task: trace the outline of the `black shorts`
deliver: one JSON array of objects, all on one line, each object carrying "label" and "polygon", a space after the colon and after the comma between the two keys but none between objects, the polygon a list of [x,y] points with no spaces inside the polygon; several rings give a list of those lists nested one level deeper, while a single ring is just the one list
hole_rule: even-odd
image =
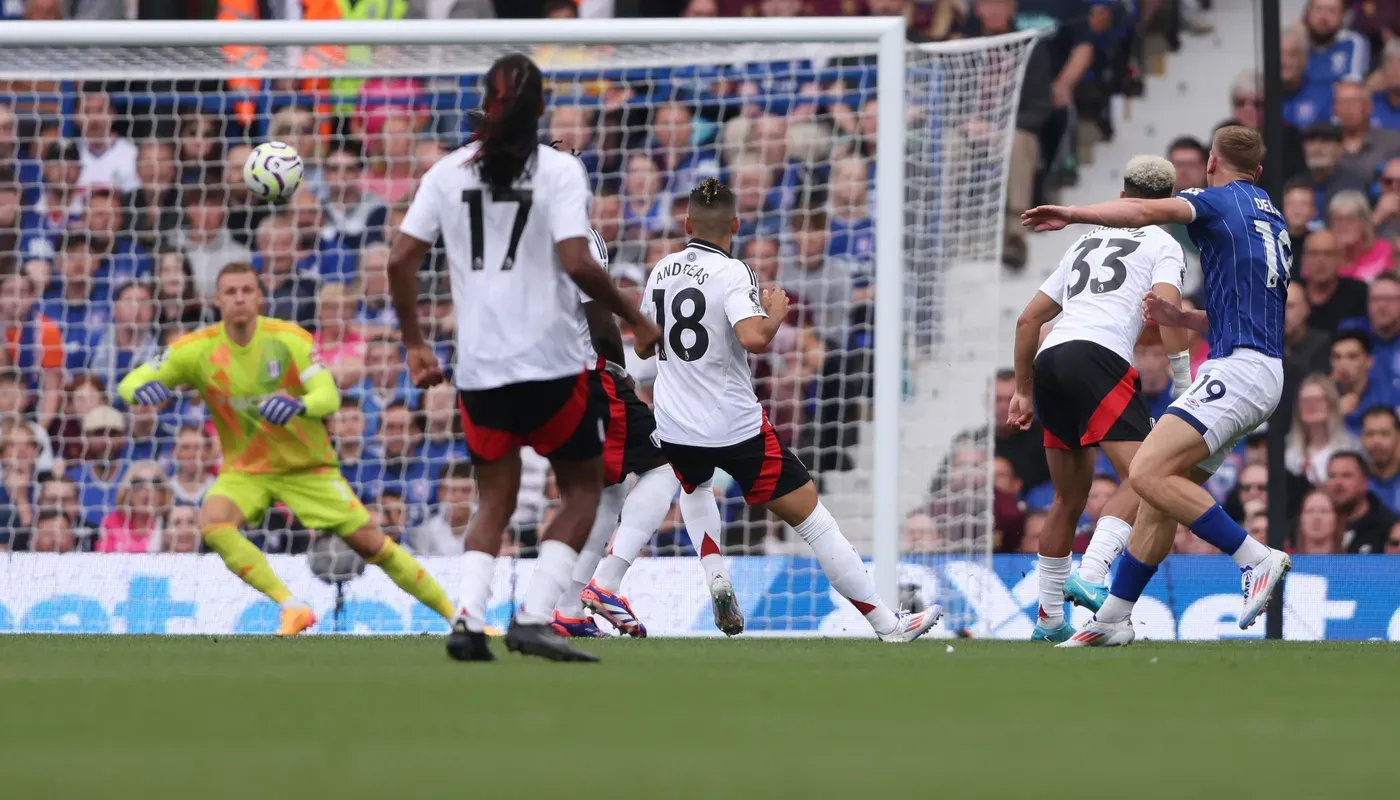
[{"label": "black shorts", "polygon": [[1049,448],[1073,450],[1097,445],[1101,441],[1143,441],[1151,428],[1150,412],[1141,392],[1141,384],[1137,370],[1118,355],[1099,344],[1085,340],[1074,340],[1050,347],[1035,358],[1034,403],[1036,416],[1044,430],[1044,445]]},{"label": "black shorts", "polygon": [[734,478],[742,490],[745,501],[751,505],[762,504],[789,494],[812,480],[806,466],[777,438],[774,428],[765,416],[761,431],[750,439],[724,447],[707,447],[661,442],[661,448],[687,493],[711,479],[716,469],[722,470]]},{"label": "black shorts", "polygon": [[551,380],[518,383],[490,389],[459,391],[459,405],[468,452],[473,462],[497,461],[514,448],[528,446],[552,460],[583,461],[599,457],[603,451],[603,411],[591,390],[588,371],[577,375]]},{"label": "black shorts", "polygon": [[606,436],[603,447],[605,483],[611,485],[621,483],[630,474],[641,474],[665,463],[665,457],[654,441],[655,421],[651,408],[638,398],[630,382],[622,382],[604,368],[590,371],[590,383],[595,402],[606,411],[604,416]]}]

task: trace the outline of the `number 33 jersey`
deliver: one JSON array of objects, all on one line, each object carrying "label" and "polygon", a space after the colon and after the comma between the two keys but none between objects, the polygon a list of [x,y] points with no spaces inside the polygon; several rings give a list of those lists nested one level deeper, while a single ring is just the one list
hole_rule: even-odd
[{"label": "number 33 jersey", "polygon": [[1107,348],[1130,364],[1134,362],[1134,348],[1143,328],[1142,297],[1157,284],[1169,284],[1181,290],[1186,265],[1181,247],[1163,228],[1153,226],[1133,229],[1099,227],[1082,236],[1064,255],[1058,268],[1039,289],[1062,307],[1062,314],[1039,351],[1073,340],[1088,340]]},{"label": "number 33 jersey", "polygon": [[585,371],[586,352],[578,332],[579,292],[558,261],[556,242],[591,236],[589,217],[591,195],[582,163],[572,155],[541,145],[521,176],[509,189],[494,189],[483,182],[473,159],[479,147],[473,142],[440,159],[425,175],[399,230],[427,244],[442,236],[450,271],[452,295],[456,318],[455,385],[464,390],[485,390],[518,383],[553,380]]},{"label": "number 33 jersey", "polygon": [[754,438],[762,429],[763,413],[754,393],[747,351],[740,344],[732,326],[744,319],[767,316],[761,305],[757,277],[749,267],[718,246],[699,240],[691,240],[685,249],[661,259],[652,269],[643,296],[642,311],[658,325],[662,334],[657,353],[657,377],[654,387],[654,407],[658,439],[671,444],[723,447]]}]

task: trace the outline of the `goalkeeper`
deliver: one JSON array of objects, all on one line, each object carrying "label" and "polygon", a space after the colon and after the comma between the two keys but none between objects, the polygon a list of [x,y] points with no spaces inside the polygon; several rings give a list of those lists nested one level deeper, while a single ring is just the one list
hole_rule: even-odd
[{"label": "goalkeeper", "polygon": [[322,420],[339,408],[340,396],[332,376],[314,359],[311,334],[292,323],[259,315],[265,299],[258,276],[247,263],[226,265],[216,278],[215,301],[224,321],[181,337],[159,358],[134,370],[120,383],[119,394],[129,404],[160,406],[169,400],[173,389],[183,385],[198,389],[215,423],[224,455],[223,470],[204,498],[200,522],[202,539],[240,579],[278,603],[282,610],[278,635],[297,635],[317,622],[314,612],[286,588],[259,549],[238,531],[245,522],[259,522],[270,503],[281,500],[306,527],[337,533],[369,563],[379,566],[398,586],[449,620],[456,612],[443,590],[412,556],[384,535],[339,472],[338,461]]}]

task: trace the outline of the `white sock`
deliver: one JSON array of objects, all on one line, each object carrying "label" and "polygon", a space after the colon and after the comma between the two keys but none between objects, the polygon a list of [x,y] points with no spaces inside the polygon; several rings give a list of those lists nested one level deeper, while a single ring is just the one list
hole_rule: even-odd
[{"label": "white sock", "polygon": [[606,487],[600,498],[594,523],[583,549],[578,555],[573,571],[571,582],[559,599],[556,609],[563,618],[578,619],[584,615],[580,594],[591,579],[617,526],[619,511],[628,493],[624,484]]},{"label": "white sock", "polygon": [[700,557],[701,565],[705,572],[707,589],[718,576],[729,577],[719,543],[722,538],[722,520],[719,508],[710,482],[706,482],[690,494],[681,493],[679,501],[680,511],[692,544]]},{"label": "white sock", "polygon": [[540,543],[533,576],[517,618],[522,624],[544,624],[549,622],[553,610],[568,583],[579,553],[561,540],[546,540]]},{"label": "white sock", "polygon": [[1105,583],[1109,568],[1123,550],[1131,534],[1132,527],[1122,520],[1114,517],[1104,516],[1099,519],[1089,544],[1082,559],[1079,571],[1081,578],[1092,583]]},{"label": "white sock", "polygon": [[458,613],[454,621],[465,620],[467,629],[474,632],[481,632],[485,630],[487,604],[495,569],[495,556],[484,552],[468,550],[460,557],[461,569],[458,597]]},{"label": "white sock", "polygon": [[1052,557],[1038,555],[1038,569],[1040,604],[1040,612],[1044,617],[1047,627],[1054,627],[1063,623],[1064,615],[1064,585],[1071,572],[1072,561],[1070,556],[1060,557]]},{"label": "white sock", "polygon": [[826,508],[819,501],[813,512],[794,529],[813,550],[828,580],[834,589],[860,610],[878,634],[885,634],[894,631],[898,623],[895,613],[885,605],[878,595],[874,582],[857,552],[840,530],[835,520]]},{"label": "white sock", "polygon": [[1232,555],[1233,559],[1240,568],[1251,567],[1261,563],[1270,554],[1270,548],[1251,537],[1246,536],[1242,544]]},{"label": "white sock", "polygon": [[1120,622],[1129,618],[1135,603],[1110,594],[1100,609],[1093,617],[1099,621],[1104,622]]},{"label": "white sock", "polygon": [[680,483],[669,466],[662,466],[643,474],[629,493],[622,507],[621,518],[608,555],[599,565],[594,577],[600,587],[609,592],[618,592],[625,574],[667,515]]}]

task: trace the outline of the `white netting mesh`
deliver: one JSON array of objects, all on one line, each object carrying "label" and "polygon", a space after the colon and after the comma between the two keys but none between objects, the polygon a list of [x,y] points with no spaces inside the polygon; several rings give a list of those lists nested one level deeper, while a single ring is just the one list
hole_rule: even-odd
[{"label": "white netting mesh", "polygon": [[[187,396],[160,413],[122,407],[115,383],[174,337],[215,320],[206,296],[223,264],[249,260],[262,272],[269,312],[314,330],[319,353],[342,387],[347,406],[330,421],[348,480],[391,531],[424,554],[449,554],[472,501],[471,486],[443,476],[464,457],[451,390],[417,391],[408,386],[387,296],[387,242],[426,167],[463,140],[481,71],[502,51],[530,52],[546,71],[551,103],[541,137],[580,154],[595,185],[594,224],[608,243],[617,280],[638,294],[648,266],[683,244],[684,196],[697,181],[715,174],[737,189],[743,226],[735,253],[795,297],[795,321],[754,364],[757,389],[780,434],[819,476],[824,500],[862,553],[872,548],[872,422],[876,72],[873,46],[733,43],[709,45],[340,47],[17,47],[0,53],[0,269],[26,278],[5,283],[0,315],[13,340],[0,363],[0,413],[5,422],[0,538],[11,550],[145,552],[199,550],[195,505],[212,480],[220,457],[201,403]],[[954,600],[977,590],[945,561],[990,553],[989,385],[997,362],[997,284],[1006,162],[1028,35],[943,47],[910,46],[907,57],[906,320],[901,511],[909,514],[901,542],[920,598]],[[282,208],[252,203],[239,176],[250,145],[270,137],[295,145],[307,163],[304,188]],[[804,545],[727,492],[723,504],[729,553],[807,555]],[[440,251],[424,263],[421,313],[449,364],[453,318]],[[512,534],[527,554],[556,497],[542,465],[530,463]],[[270,552],[302,553],[316,535],[276,508],[251,535]],[[674,511],[655,541],[658,556],[692,552]],[[775,593],[806,603],[812,586],[795,583]],[[24,315],[21,296],[30,291],[43,318]],[[644,391],[655,368],[629,363]],[[773,616],[822,612],[774,605]]]}]

